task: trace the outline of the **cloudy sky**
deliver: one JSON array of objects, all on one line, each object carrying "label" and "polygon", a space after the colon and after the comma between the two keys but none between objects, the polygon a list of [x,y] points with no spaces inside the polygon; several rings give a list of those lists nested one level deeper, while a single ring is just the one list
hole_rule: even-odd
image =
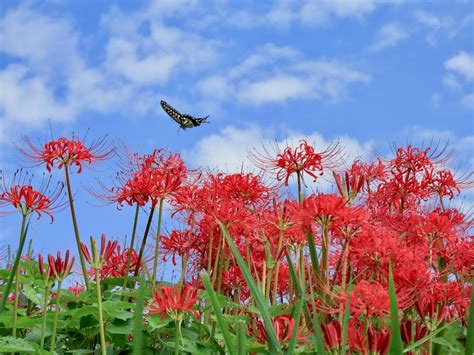
[{"label": "cloudy sky", "polygon": [[[368,156],[374,150],[386,152],[391,142],[402,144],[434,140],[449,141],[463,167],[471,168],[474,139],[474,29],[474,1],[307,0],[286,0],[269,2],[212,0],[206,1],[76,1],[4,1],[0,7],[0,166],[7,179],[22,162],[13,145],[26,132],[34,142],[50,138],[49,120],[55,136],[76,134],[97,137],[107,134],[110,140],[125,142],[134,151],[147,153],[160,146],[182,153],[190,166],[211,166],[230,171],[241,168],[249,150],[271,140],[294,141],[306,136],[320,146],[338,139],[351,157]],[[111,206],[101,208],[82,188],[93,186],[97,175],[107,184],[114,168],[106,164],[72,177],[77,191],[78,217],[83,238],[104,232],[118,239],[129,233],[133,211],[125,209],[119,213]],[[31,232],[37,251],[50,251],[75,246],[69,216],[66,210],[59,213],[53,226],[45,218],[33,221]],[[210,124],[178,133],[177,126],[160,108],[162,98],[183,112],[198,116],[210,115]],[[17,244],[19,217],[14,215],[0,219],[0,245]]]}]

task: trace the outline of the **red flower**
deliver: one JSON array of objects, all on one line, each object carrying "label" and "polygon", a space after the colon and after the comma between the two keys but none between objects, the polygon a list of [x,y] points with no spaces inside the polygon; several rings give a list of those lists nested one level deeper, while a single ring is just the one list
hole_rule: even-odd
[{"label": "red flower", "polygon": [[162,320],[165,318],[167,314],[176,320],[183,316],[184,312],[192,313],[197,318],[199,318],[199,313],[193,309],[194,304],[196,303],[198,290],[188,284],[186,284],[181,291],[179,285],[169,286],[166,287],[161,285],[159,290],[153,294],[153,302],[149,307],[151,315],[160,314]]},{"label": "red flower", "polygon": [[[0,207],[10,205],[14,207],[20,212],[22,216],[27,216],[33,212],[37,214],[39,219],[42,213],[44,213],[51,217],[51,223],[54,220],[52,214],[54,210],[62,208],[64,204],[61,202],[63,186],[63,184],[59,184],[52,190],[49,189],[51,180],[49,179],[41,184],[40,190],[36,190],[29,184],[16,184],[16,180],[22,180],[19,174],[16,173],[10,187],[7,187],[4,183],[0,190]],[[14,212],[1,212],[5,214]]]},{"label": "red flower", "polygon": [[316,152],[314,147],[308,144],[306,140],[300,140],[299,144],[296,148],[286,147],[282,152],[276,143],[273,148],[276,154],[276,158],[264,148],[265,153],[252,152],[249,156],[256,166],[264,170],[276,171],[276,177],[277,181],[284,181],[285,186],[288,186],[288,180],[295,173],[303,179],[303,173],[310,175],[315,181],[319,176],[323,175],[323,170],[327,168],[331,168],[337,165],[337,160],[340,152],[340,148],[338,143],[330,145],[325,151],[320,152]]},{"label": "red flower", "polygon": [[38,268],[41,276],[45,285],[50,283],[54,278],[55,277],[53,273],[53,271],[51,265],[48,265],[45,273],[44,267],[44,263],[42,255],[40,254],[38,257]]},{"label": "red flower", "polygon": [[78,296],[83,290],[84,292],[85,287],[81,284],[77,282],[72,286],[68,287],[68,289],[73,295]]},{"label": "red flower", "polygon": [[67,250],[64,260],[63,260],[59,251],[58,251],[56,259],[50,254],[48,254],[48,263],[52,270],[54,277],[58,280],[63,280],[69,273],[74,263],[75,257],[73,256],[69,262],[69,250]]},{"label": "red flower", "polygon": [[97,161],[104,160],[111,154],[112,150],[103,151],[106,147],[105,138],[99,139],[88,146],[83,143],[77,135],[73,135],[72,140],[68,138],[64,137],[45,143],[43,149],[33,145],[27,136],[24,136],[24,140],[30,151],[20,148],[20,150],[25,156],[39,164],[43,163],[46,164],[46,168],[49,172],[56,163],[59,170],[64,166],[76,165],[78,169],[79,174],[82,170],[82,163],[90,164]]},{"label": "red flower", "polygon": [[103,263],[107,262],[114,252],[117,245],[117,241],[106,241],[106,237],[105,234],[102,234],[101,241],[100,253],[97,255],[97,249],[94,253],[95,242],[91,236],[91,245],[93,253],[92,258],[88,248],[85,244],[81,242],[81,249],[86,260],[95,268],[100,268],[103,264]]},{"label": "red flower", "polygon": [[[131,252],[131,260],[130,264],[129,271],[130,272],[134,271],[137,265],[138,261],[138,254],[134,249],[130,250],[126,247],[122,252],[120,245],[117,245],[113,253],[106,260],[102,266],[100,272],[101,278],[116,277],[121,277],[125,276],[125,272],[128,256]],[[140,265],[139,272],[141,269]]]}]

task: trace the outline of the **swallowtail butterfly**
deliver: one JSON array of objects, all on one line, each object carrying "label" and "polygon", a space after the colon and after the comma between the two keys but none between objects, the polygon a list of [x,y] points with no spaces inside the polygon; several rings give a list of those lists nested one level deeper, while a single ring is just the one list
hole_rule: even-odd
[{"label": "swallowtail butterfly", "polygon": [[183,130],[189,128],[197,127],[206,122],[206,120],[209,116],[201,118],[197,118],[187,114],[182,114],[172,107],[167,102],[162,100],[160,103],[163,109],[172,119],[178,123]]}]

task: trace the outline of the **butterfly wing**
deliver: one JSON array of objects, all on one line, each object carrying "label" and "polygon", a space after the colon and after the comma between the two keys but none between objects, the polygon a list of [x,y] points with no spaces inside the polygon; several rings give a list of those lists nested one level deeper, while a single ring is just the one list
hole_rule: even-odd
[{"label": "butterfly wing", "polygon": [[206,120],[208,116],[204,118],[196,118],[190,115],[182,114],[175,109],[166,102],[162,100],[160,103],[163,109],[173,120],[179,124],[182,129],[193,128],[201,125]]}]

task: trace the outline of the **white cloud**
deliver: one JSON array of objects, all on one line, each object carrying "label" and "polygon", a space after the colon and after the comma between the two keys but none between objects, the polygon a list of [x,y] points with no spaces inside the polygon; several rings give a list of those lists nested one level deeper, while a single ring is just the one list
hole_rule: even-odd
[{"label": "white cloud", "polygon": [[467,80],[474,80],[474,55],[461,51],[456,55],[448,59],[445,63],[445,67],[449,70],[453,71],[465,78]]},{"label": "white cloud", "polygon": [[[190,162],[195,166],[206,166],[212,169],[216,168],[223,171],[234,172],[241,171],[242,167],[248,170],[248,168],[253,166],[248,158],[248,152],[254,149],[258,151],[262,151],[262,145],[268,145],[269,142],[274,141],[276,136],[281,136],[284,132],[285,138],[281,139],[276,142],[279,147],[292,146],[298,144],[301,139],[305,139],[311,144],[315,146],[316,150],[324,150],[332,141],[324,137],[316,131],[309,134],[304,134],[300,132],[253,125],[248,127],[240,128],[233,126],[228,126],[216,133],[203,138],[196,143],[191,149],[184,151],[183,155],[186,161]],[[339,141],[343,150],[343,157],[347,162],[351,162],[357,158],[366,158],[371,151],[373,145],[372,141],[364,142],[360,142],[356,139],[348,136],[338,136],[334,140]]]},{"label": "white cloud", "polygon": [[387,48],[395,46],[398,43],[408,37],[407,31],[398,23],[393,22],[385,24],[381,27],[375,36],[373,43],[369,47],[369,51],[377,52]]},{"label": "white cloud", "polygon": [[310,0],[301,1],[287,0],[280,0],[273,3],[273,5],[267,12],[259,13],[254,13],[242,10],[236,12],[228,16],[228,22],[233,25],[246,28],[250,28],[258,26],[288,26],[294,24],[301,24],[305,26],[315,26],[324,25],[336,18],[349,18],[362,19],[367,15],[373,12],[379,4],[391,3],[388,1],[364,0],[354,0],[350,1],[344,0],[322,0],[318,1]]},{"label": "white cloud", "polygon": [[218,56],[219,43],[203,38],[198,34],[162,24],[162,17],[190,11],[195,1],[172,2],[165,12],[161,2],[127,15],[114,8],[100,21],[101,30],[110,37],[104,49],[97,57],[102,60],[92,64],[87,58],[83,44],[91,39],[85,37],[75,28],[71,19],[39,12],[27,5],[22,5],[5,12],[0,19],[0,53],[4,53],[12,58],[5,67],[0,68],[0,119],[3,129],[0,135],[0,142],[5,142],[11,137],[28,130],[40,128],[50,119],[54,122],[70,122],[86,112],[133,114],[143,115],[156,111],[159,93],[157,88],[166,84],[172,75],[195,72],[214,64]]},{"label": "white cloud", "polygon": [[469,109],[474,110],[474,93],[472,93],[470,94],[464,95],[462,99],[462,104]]},{"label": "white cloud", "polygon": [[457,90],[461,88],[461,84],[458,81],[454,75],[450,74],[443,76],[443,84],[447,87],[454,90]]},{"label": "white cloud", "polygon": [[460,101],[463,106],[470,110],[474,110],[474,92],[472,92],[472,85],[471,83],[474,79],[474,55],[461,50],[460,52],[444,62],[445,67],[449,72],[443,79],[444,85],[451,89],[455,89],[459,93],[463,93]]},{"label": "white cloud", "polygon": [[199,90],[203,96],[212,96],[223,101],[237,98],[241,102],[246,103],[261,104],[271,102],[284,102],[288,100],[317,99],[327,98],[332,101],[336,101],[342,98],[351,84],[370,82],[370,76],[340,61],[324,59],[314,60],[307,60],[297,50],[287,47],[278,47],[272,44],[267,44],[259,48],[252,54],[244,58],[242,62],[224,70],[222,72],[203,79],[199,84]]},{"label": "white cloud", "polygon": [[456,37],[462,31],[467,28],[471,31],[473,16],[470,14],[462,18],[453,18],[452,16],[435,14],[422,10],[415,10],[414,16],[418,23],[422,25],[424,31],[426,29],[426,40],[430,46],[436,46],[440,38],[444,38],[451,39]]}]

